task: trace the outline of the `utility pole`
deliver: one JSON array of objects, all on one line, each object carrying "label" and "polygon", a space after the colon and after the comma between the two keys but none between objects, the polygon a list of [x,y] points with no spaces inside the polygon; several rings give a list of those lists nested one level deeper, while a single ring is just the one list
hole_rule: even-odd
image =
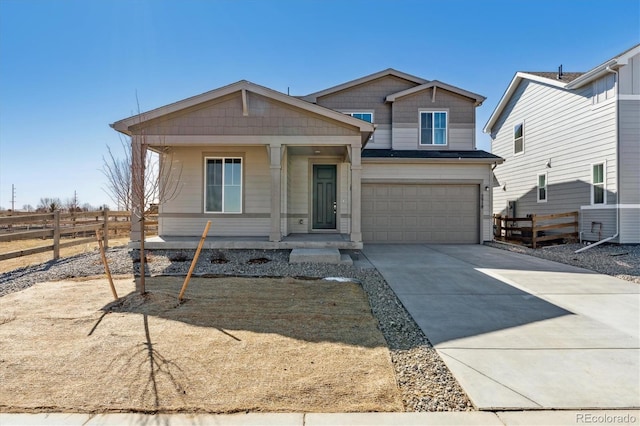
[{"label": "utility pole", "polygon": [[11,202],[12,208],[12,212],[15,212],[15,197],[16,193],[15,190],[15,186],[16,185],[12,184],[12,197]]}]

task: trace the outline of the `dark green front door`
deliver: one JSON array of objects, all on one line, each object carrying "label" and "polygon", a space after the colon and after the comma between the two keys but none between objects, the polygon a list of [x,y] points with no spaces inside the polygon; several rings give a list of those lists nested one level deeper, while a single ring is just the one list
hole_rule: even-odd
[{"label": "dark green front door", "polygon": [[313,229],[336,229],[336,213],[337,209],[336,200],[336,165],[313,165],[313,221],[312,225]]}]

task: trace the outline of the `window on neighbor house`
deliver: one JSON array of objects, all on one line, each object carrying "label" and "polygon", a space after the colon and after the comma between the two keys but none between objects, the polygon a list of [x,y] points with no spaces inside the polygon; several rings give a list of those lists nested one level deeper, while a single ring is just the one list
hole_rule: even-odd
[{"label": "window on neighbor house", "polygon": [[521,154],[524,150],[524,124],[523,122],[514,126],[514,154]]},{"label": "window on neighbor house", "polygon": [[592,204],[606,204],[605,191],[605,167],[604,163],[601,163],[592,165]]},{"label": "window on neighbor house", "polygon": [[615,98],[615,74],[610,73],[599,79],[593,82],[593,92],[592,101],[594,105],[605,101],[611,99]]},{"label": "window on neighbor house", "polygon": [[548,174],[544,173],[538,175],[537,192],[537,201],[540,202],[546,202],[547,200],[547,175]]},{"label": "window on neighbor house", "polygon": [[205,159],[205,212],[210,213],[242,213],[242,158],[212,158],[210,157]]},{"label": "window on neighbor house", "polygon": [[447,112],[441,111],[420,111],[420,124],[419,145],[447,145]]}]

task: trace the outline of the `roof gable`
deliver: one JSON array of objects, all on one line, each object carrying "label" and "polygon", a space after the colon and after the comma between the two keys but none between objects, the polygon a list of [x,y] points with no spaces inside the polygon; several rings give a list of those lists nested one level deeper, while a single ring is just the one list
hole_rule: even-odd
[{"label": "roof gable", "polygon": [[422,84],[406,90],[385,97],[387,102],[393,102],[397,99],[431,88],[440,88],[474,100],[477,106],[481,105],[486,98],[480,95],[436,80],[435,80]]},{"label": "roof gable", "polygon": [[317,98],[341,91],[390,75],[409,81],[418,85],[428,82],[427,80],[389,68],[345,83],[343,83],[324,90],[312,93],[300,98],[307,101],[315,103]]},{"label": "roof gable", "polygon": [[302,100],[247,81],[243,80],[193,97],[192,97],[121,120],[111,124],[112,128],[124,134],[131,135],[133,126],[140,126],[150,121],[155,120],[203,105],[235,93],[242,93],[242,106],[244,114],[248,114],[246,100],[246,92],[251,92],[279,102],[291,107],[316,114],[347,125],[355,127],[361,132],[371,134],[374,130],[374,126],[370,123]]},{"label": "roof gable", "polygon": [[584,73],[563,73],[563,80],[557,79],[557,73],[545,72],[517,72],[510,83],[486,124],[483,130],[486,133],[491,133],[493,127],[520,83],[524,79],[548,85],[554,86],[560,89],[569,90],[577,89],[586,85],[614,69],[627,64],[629,59],[640,52],[640,43]]}]

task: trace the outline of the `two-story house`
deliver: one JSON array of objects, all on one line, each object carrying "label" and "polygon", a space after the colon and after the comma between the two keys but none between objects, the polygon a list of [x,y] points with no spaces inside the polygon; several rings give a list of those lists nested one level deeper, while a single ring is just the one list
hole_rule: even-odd
[{"label": "two-story house", "polygon": [[510,216],[524,217],[529,214],[547,214],[578,211],[581,238],[588,241],[609,241],[621,243],[640,243],[640,44],[583,73],[549,72],[517,72],[484,128],[485,133],[490,133],[493,153],[505,159],[504,163],[495,168],[494,199],[493,213]]},{"label": "two-story house", "polygon": [[305,96],[294,97],[246,81],[242,81],[114,123],[113,128],[131,137],[134,155],[145,147],[160,153],[161,160],[171,158],[171,168],[180,167],[180,189],[176,196],[159,205],[159,237],[166,243],[200,235],[207,220],[212,222],[208,247],[258,248],[283,248],[325,246],[341,248],[360,248],[364,242],[405,243],[479,243],[491,239],[491,196],[492,168],[503,159],[475,148],[475,111],[485,97],[438,81],[430,81],[389,69]]}]

